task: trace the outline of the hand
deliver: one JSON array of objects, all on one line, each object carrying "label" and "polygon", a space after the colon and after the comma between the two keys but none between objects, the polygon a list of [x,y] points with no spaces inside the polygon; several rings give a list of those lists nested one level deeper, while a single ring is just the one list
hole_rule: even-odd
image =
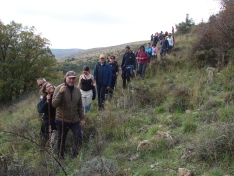
[{"label": "hand", "polygon": [[48,101],[49,100],[51,99],[51,95],[49,94],[48,93],[46,97]]},{"label": "hand", "polygon": [[109,85],[108,87],[107,85],[107,89],[110,89]]},{"label": "hand", "polygon": [[44,119],[42,117],[41,121],[42,125],[44,123]]},{"label": "hand", "polygon": [[66,90],[66,86],[62,86],[59,91],[61,93],[62,93]]},{"label": "hand", "polygon": [[84,121],[86,120],[81,120],[80,122],[81,126],[84,126],[86,122]]},{"label": "hand", "polygon": [[96,84],[96,83],[94,83],[93,85],[95,88]]}]

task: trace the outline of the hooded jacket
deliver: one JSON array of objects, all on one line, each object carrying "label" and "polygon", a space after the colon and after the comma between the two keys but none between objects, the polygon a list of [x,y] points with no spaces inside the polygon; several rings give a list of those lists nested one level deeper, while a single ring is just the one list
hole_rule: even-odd
[{"label": "hooded jacket", "polygon": [[124,67],[128,65],[132,65],[134,70],[136,69],[136,59],[135,54],[131,51],[127,52],[129,53],[126,52],[123,57],[121,65],[122,70],[124,70]]},{"label": "hooded jacket", "polygon": [[52,101],[52,105],[55,109],[56,107],[56,120],[61,121],[63,120],[62,114],[64,114],[64,122],[73,123],[79,122],[79,121],[84,119],[84,116],[82,108],[82,98],[80,90],[75,86],[74,87],[72,91],[67,87],[63,93],[60,93],[59,91],[62,86],[65,86],[65,83],[63,83],[56,87],[53,96]]}]

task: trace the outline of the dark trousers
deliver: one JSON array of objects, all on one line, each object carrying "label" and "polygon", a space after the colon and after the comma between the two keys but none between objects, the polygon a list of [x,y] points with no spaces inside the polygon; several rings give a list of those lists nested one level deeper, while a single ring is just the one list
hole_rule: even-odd
[{"label": "dark trousers", "polygon": [[103,108],[104,106],[105,95],[107,86],[101,85],[97,85],[97,89],[98,99],[98,106]]},{"label": "dark trousers", "polygon": [[[82,138],[82,134],[81,127],[79,122],[75,123],[76,124],[70,123],[69,125],[65,123],[62,131],[62,124],[56,124],[57,129],[58,133],[57,142],[57,148],[59,157],[64,158],[65,143],[66,139],[69,130],[70,128],[73,134],[73,144],[71,156],[73,158],[77,156],[78,154],[78,144],[79,142],[81,146]],[[62,143],[61,141],[62,139]]]},{"label": "dark trousers", "polygon": [[118,77],[114,76],[112,78],[110,89],[109,89],[106,91],[108,96],[108,98],[107,96],[108,100],[111,100],[112,99],[114,90],[116,86],[116,82],[117,78]]},{"label": "dark trousers", "polygon": [[126,69],[122,70],[122,76],[123,84],[123,88],[126,88],[126,80],[128,83],[132,81],[130,81],[131,74],[130,73],[130,69]]},{"label": "dark trousers", "polygon": [[41,125],[41,129],[40,133],[42,137],[41,142],[41,147],[44,147],[49,138],[49,132],[50,134],[53,130],[57,130],[56,127],[55,120],[56,119],[52,118],[50,120],[50,128],[52,129],[49,129],[49,121],[48,119],[44,119],[43,123]]}]

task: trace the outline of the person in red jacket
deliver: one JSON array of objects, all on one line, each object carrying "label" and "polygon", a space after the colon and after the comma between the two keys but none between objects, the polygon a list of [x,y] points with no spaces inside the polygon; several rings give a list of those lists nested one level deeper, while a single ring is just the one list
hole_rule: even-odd
[{"label": "person in red jacket", "polygon": [[141,79],[144,79],[146,67],[147,67],[148,60],[148,56],[149,57],[147,52],[145,52],[145,47],[142,45],[140,48],[140,50],[137,54],[136,60],[137,58],[138,62],[138,69],[140,76]]}]

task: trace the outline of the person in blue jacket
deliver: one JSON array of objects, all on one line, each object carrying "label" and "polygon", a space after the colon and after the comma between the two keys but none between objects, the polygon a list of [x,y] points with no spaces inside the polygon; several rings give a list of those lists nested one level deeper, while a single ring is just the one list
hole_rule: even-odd
[{"label": "person in blue jacket", "polygon": [[166,54],[168,51],[169,45],[168,41],[165,37],[164,35],[163,37],[161,47],[160,56],[161,54],[161,56]]},{"label": "person in blue jacket", "polygon": [[94,70],[94,77],[96,84],[97,87],[98,103],[99,108],[97,109],[100,111],[104,110],[104,104],[106,89],[109,89],[111,85],[112,75],[111,67],[110,64],[107,63],[105,59],[106,58],[104,54],[101,54],[99,58],[100,59],[98,63],[95,65]]}]

